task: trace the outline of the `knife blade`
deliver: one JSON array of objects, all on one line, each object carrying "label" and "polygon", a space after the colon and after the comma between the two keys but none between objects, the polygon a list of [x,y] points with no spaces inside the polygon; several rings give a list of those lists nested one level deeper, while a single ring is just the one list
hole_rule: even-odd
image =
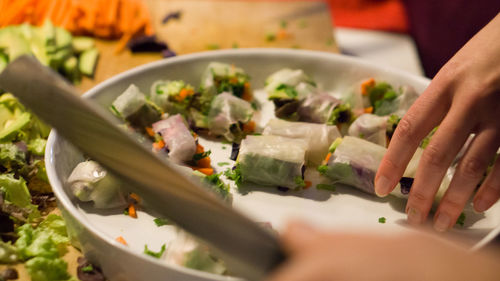
[{"label": "knife blade", "polygon": [[54,128],[62,136],[89,156],[126,181],[159,213],[170,219],[205,243],[224,260],[231,271],[248,280],[259,280],[284,260],[285,256],[277,238],[269,232],[212,195],[197,183],[179,173],[169,161],[153,153],[149,147],[141,143],[131,134],[119,127],[122,122],[108,111],[89,100],[80,98],[75,89],[52,70],[40,64],[34,57],[22,56],[9,64],[0,75],[0,88],[12,93],[38,116]]}]

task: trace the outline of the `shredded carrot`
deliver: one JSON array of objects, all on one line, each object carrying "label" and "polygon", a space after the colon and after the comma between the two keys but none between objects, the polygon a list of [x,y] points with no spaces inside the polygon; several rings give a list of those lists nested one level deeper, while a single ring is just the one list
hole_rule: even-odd
[{"label": "shredded carrot", "polygon": [[211,166],[211,160],[209,156],[207,156],[197,161],[197,167],[202,168],[210,168]]},{"label": "shredded carrot", "polygon": [[183,88],[175,98],[178,102],[182,102],[185,98],[194,94],[194,93],[193,89],[189,89]]},{"label": "shredded carrot", "polygon": [[153,131],[152,127],[146,127],[145,129],[148,135],[152,137],[156,136],[155,135],[154,131]]},{"label": "shredded carrot", "polygon": [[203,153],[204,151],[204,147],[198,143],[197,146],[196,150],[196,154]]},{"label": "shredded carrot", "polygon": [[250,88],[250,84],[249,82],[245,82],[244,87],[244,91],[241,98],[244,100],[249,101],[251,101],[253,99],[252,94]]},{"label": "shredded carrot", "polygon": [[118,236],[116,239],[116,241],[126,246],[128,245],[126,241],[122,236]]},{"label": "shredded carrot", "polygon": [[364,108],[364,113],[372,113],[373,111],[373,107],[372,106]]},{"label": "shredded carrot", "polygon": [[157,150],[159,150],[165,147],[165,142],[163,140],[159,140],[159,141],[153,143],[153,147]]},{"label": "shredded carrot", "polygon": [[256,127],[256,123],[254,121],[250,121],[245,124],[243,124],[243,128],[242,128],[244,133],[248,133],[246,134],[252,133],[254,132]]},{"label": "shredded carrot", "polygon": [[371,88],[375,86],[375,82],[374,78],[371,78],[361,83],[361,91],[362,95],[367,95],[369,90]]},{"label": "shredded carrot", "polygon": [[305,185],[304,189],[307,189],[312,186],[312,182],[310,181],[306,181],[308,180],[304,181]]},{"label": "shredded carrot", "polygon": [[191,132],[192,135],[195,140],[196,138],[197,140],[198,136],[195,132]]},{"label": "shredded carrot", "polygon": [[137,218],[136,208],[134,204],[129,204],[128,208],[128,212],[129,216],[133,218]]},{"label": "shredded carrot", "polygon": [[279,29],[276,35],[277,40],[278,39],[285,39],[291,36],[290,35],[285,29]]},{"label": "shredded carrot", "polygon": [[324,163],[327,163],[329,160],[332,154],[332,153],[329,152],[326,156],[324,160]]},{"label": "shredded carrot", "polygon": [[197,168],[193,169],[196,170],[208,176],[212,175],[214,172],[213,168]]},{"label": "shredded carrot", "polygon": [[140,196],[135,193],[134,194],[133,192],[129,194],[129,197],[134,200],[138,203],[139,203],[141,199]]}]

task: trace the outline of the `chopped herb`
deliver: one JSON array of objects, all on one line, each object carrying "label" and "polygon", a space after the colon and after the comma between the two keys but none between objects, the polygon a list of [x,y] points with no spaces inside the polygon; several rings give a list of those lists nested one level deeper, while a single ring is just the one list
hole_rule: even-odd
[{"label": "chopped herb", "polygon": [[257,102],[253,101],[252,100],[251,105],[254,110],[258,110],[258,106]]},{"label": "chopped herb", "polygon": [[334,43],[334,39],[332,38],[328,38],[325,44],[328,46],[332,46]]},{"label": "chopped herb", "polygon": [[222,140],[222,144],[232,144],[232,142],[226,140]]},{"label": "chopped herb", "polygon": [[365,137],[364,133],[360,133],[358,137],[363,139]]},{"label": "chopped herb", "polygon": [[207,183],[213,187],[212,189],[217,193],[224,199],[227,199],[229,194],[229,186],[224,183],[220,178],[221,172],[216,174],[209,175],[204,178],[204,179]]},{"label": "chopped herb", "polygon": [[378,220],[378,222],[383,224],[386,223],[386,218],[384,217],[380,217]]},{"label": "chopped herb", "polygon": [[148,255],[159,259],[162,256],[166,249],[166,245],[164,244],[163,244],[160,251],[159,252],[155,252],[148,249],[147,245],[145,245],[144,250],[144,254],[146,254]]},{"label": "chopped herb", "polygon": [[229,179],[234,181],[237,187],[240,187],[242,180],[240,166],[241,165],[237,164],[231,169],[229,169],[224,172],[224,175]]},{"label": "chopped herb", "polygon": [[298,95],[298,93],[294,87],[286,84],[281,84],[275,89],[278,91],[283,91],[285,94],[291,98],[296,98]]},{"label": "chopped herb", "polygon": [[272,42],[276,40],[276,35],[273,33],[267,33],[265,39],[268,42]]},{"label": "chopped herb", "polygon": [[306,28],[308,25],[307,21],[303,19],[304,20],[299,21],[298,26],[301,28]]},{"label": "chopped herb", "polygon": [[226,146],[222,146],[222,149],[225,150],[228,148]]},{"label": "chopped herb", "polygon": [[215,50],[220,49],[220,45],[216,44],[209,44],[205,47],[209,50]]},{"label": "chopped herb", "polygon": [[328,125],[336,125],[340,123],[350,123],[353,117],[349,104],[341,104],[337,106],[336,106],[334,110],[332,112],[327,122]]},{"label": "chopped herb", "polygon": [[316,187],[317,189],[322,190],[327,190],[335,192],[336,191],[336,187],[334,185],[330,184],[317,184]]},{"label": "chopped herb", "polygon": [[296,44],[295,44],[290,47],[293,49],[300,49],[301,48],[300,45]]},{"label": "chopped herb", "polygon": [[128,208],[125,208],[123,212],[124,215],[129,216],[129,213]]},{"label": "chopped herb", "polygon": [[155,224],[159,227],[161,226],[168,225],[170,224],[169,220],[162,218],[156,218],[153,220]]},{"label": "chopped herb", "polygon": [[324,175],[327,171],[328,170],[328,166],[326,165],[319,165],[317,169],[320,174]]},{"label": "chopped herb", "polygon": [[297,186],[302,188],[306,186],[304,179],[300,176],[296,176],[294,179],[295,184],[297,184]]},{"label": "chopped herb", "polygon": [[86,266],[81,268],[82,272],[87,272],[85,273],[92,272],[94,270],[93,266],[90,264]]},{"label": "chopped herb", "polygon": [[216,164],[221,167],[226,166],[231,164],[228,162],[220,162]]},{"label": "chopped herb", "polygon": [[284,29],[285,28],[287,28],[288,24],[289,23],[285,20],[281,20],[280,25],[280,27]]},{"label": "chopped herb", "polygon": [[211,153],[211,151],[209,150],[201,153],[194,154],[192,159],[194,160],[192,161],[198,161],[204,158],[209,156]]},{"label": "chopped herb", "polygon": [[232,47],[234,49],[238,49],[239,48],[239,44],[237,42],[233,42]]},{"label": "chopped herb", "polygon": [[466,217],[465,213],[462,212],[456,222],[456,224],[457,224],[463,227],[465,222]]},{"label": "chopped herb", "polygon": [[332,142],[331,146],[330,144],[329,151],[330,153],[334,153],[337,147],[341,144],[342,140],[342,138],[338,137],[340,138],[336,138],[334,142]]}]

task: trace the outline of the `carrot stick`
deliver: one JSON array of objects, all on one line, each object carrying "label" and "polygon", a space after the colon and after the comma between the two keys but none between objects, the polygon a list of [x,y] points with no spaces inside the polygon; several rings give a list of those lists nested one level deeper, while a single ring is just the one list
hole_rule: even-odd
[{"label": "carrot stick", "polygon": [[137,218],[136,208],[134,204],[129,204],[128,211],[129,216],[133,218]]},{"label": "carrot stick", "polygon": [[196,150],[196,154],[203,153],[204,151],[204,147],[198,143],[197,146]]},{"label": "carrot stick", "polygon": [[364,108],[364,113],[372,113],[373,111],[373,106],[368,107]]},{"label": "carrot stick", "polygon": [[193,169],[196,170],[208,176],[212,175],[214,171],[213,168],[197,168]]},{"label": "carrot stick", "polygon": [[60,26],[63,19],[67,13],[69,13],[68,7],[71,1],[69,0],[60,0],[61,3],[60,4],[59,8],[52,18],[53,24],[57,26]]},{"label": "carrot stick", "polygon": [[244,90],[243,94],[241,98],[247,101],[251,101],[253,99],[252,94],[250,88],[250,84],[249,82],[245,82],[244,86]]},{"label": "carrot stick", "polygon": [[208,156],[206,157],[205,157],[197,161],[197,167],[202,168],[210,168],[211,166],[211,160],[209,156]]},{"label": "carrot stick", "polygon": [[135,202],[139,203],[141,199],[140,196],[135,193],[133,193],[133,192],[129,194],[129,197],[134,200],[135,200]]},{"label": "carrot stick", "polygon": [[327,163],[329,160],[332,154],[333,153],[328,153],[325,158],[324,161],[324,163]]},{"label": "carrot stick", "polygon": [[361,91],[362,95],[366,95],[368,94],[368,90],[374,86],[375,86],[375,82],[374,78],[371,78],[361,83]]},{"label": "carrot stick", "polygon": [[161,140],[153,143],[153,147],[157,150],[159,150],[165,147],[165,145],[164,141]]},{"label": "carrot stick", "polygon": [[24,10],[25,6],[32,0],[18,0],[6,5],[5,9],[2,13],[2,17],[0,17],[0,25],[3,26],[14,24],[21,17],[24,12]]}]

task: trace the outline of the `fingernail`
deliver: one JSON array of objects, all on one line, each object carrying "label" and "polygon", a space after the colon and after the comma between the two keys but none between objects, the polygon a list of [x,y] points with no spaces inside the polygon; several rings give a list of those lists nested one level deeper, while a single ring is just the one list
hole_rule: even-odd
[{"label": "fingernail", "polygon": [[481,213],[485,211],[488,207],[488,202],[482,199],[477,199],[479,200],[474,201],[473,206],[474,211]]},{"label": "fingernail", "polygon": [[413,225],[417,225],[422,223],[422,215],[420,211],[418,209],[414,208],[409,208],[407,214],[407,219],[409,223]]},{"label": "fingernail", "polygon": [[378,177],[375,182],[375,191],[376,195],[380,197],[384,197],[389,193],[391,186],[390,187],[390,182],[388,178],[382,175]]},{"label": "fingernail", "polygon": [[434,229],[439,232],[443,232],[447,231],[450,226],[451,219],[446,213],[440,212],[442,213],[439,213],[435,221],[434,225]]}]

